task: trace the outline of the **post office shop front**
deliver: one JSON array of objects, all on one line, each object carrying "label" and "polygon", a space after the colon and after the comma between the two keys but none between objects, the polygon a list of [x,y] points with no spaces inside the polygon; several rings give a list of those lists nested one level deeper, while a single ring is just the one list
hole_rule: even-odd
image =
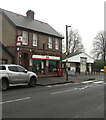
[{"label": "post office shop front", "polygon": [[32,70],[38,74],[42,74],[46,75],[51,74],[55,74],[57,71],[57,69],[60,63],[60,57],[54,56],[39,55],[33,55],[32,58],[32,63],[33,67],[32,65]]}]

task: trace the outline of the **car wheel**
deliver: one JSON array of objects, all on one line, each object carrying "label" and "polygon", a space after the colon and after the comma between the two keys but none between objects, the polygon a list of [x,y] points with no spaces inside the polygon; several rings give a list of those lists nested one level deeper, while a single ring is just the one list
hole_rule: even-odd
[{"label": "car wheel", "polygon": [[7,89],[9,85],[7,80],[2,80],[2,91],[6,90]]},{"label": "car wheel", "polygon": [[36,77],[35,79],[34,77],[30,79],[29,86],[32,87],[36,86]]}]

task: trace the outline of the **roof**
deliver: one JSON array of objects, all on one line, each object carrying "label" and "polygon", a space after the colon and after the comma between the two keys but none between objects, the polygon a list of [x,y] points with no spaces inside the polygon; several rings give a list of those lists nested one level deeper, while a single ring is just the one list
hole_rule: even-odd
[{"label": "roof", "polygon": [[13,58],[14,58],[14,55],[3,45],[0,41],[0,48],[1,46],[3,50],[4,48],[4,51],[8,54]]},{"label": "roof", "polygon": [[[80,53],[77,52],[75,53],[73,53],[68,55],[68,62],[80,62],[81,58],[86,58],[87,59],[87,63],[94,63],[94,59],[90,56],[88,55],[84,52],[78,52]],[[63,55],[62,60],[62,62],[66,62],[66,56]]]},{"label": "roof", "polygon": [[[75,56],[82,53],[83,52],[76,52],[74,53],[69,53],[69,55],[67,57],[70,58],[70,57]],[[62,60],[66,59],[66,54],[65,56],[65,54],[62,54]]]},{"label": "roof", "polygon": [[41,21],[35,20],[34,20],[26,16],[22,16],[22,15],[11,12],[3,9],[0,9],[0,12],[4,14],[14,25],[18,27],[27,29],[42,33],[47,34],[58,37],[62,39],[65,38],[61,35],[47,23]]}]

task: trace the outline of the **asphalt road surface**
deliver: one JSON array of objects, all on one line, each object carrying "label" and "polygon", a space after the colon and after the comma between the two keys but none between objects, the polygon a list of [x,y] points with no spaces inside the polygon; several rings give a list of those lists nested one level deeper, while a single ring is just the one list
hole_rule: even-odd
[{"label": "asphalt road surface", "polygon": [[78,84],[69,83],[69,84],[49,86],[37,86],[33,88],[29,88],[25,86],[19,87],[15,87],[3,92],[3,102],[0,103],[1,106],[2,104],[2,117],[5,118],[104,118],[104,88],[105,84],[104,81],[100,80],[102,81],[91,81]]}]

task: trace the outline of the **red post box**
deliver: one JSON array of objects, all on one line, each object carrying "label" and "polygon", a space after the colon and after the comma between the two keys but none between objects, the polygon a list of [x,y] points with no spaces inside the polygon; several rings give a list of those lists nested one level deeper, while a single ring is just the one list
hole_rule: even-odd
[{"label": "red post box", "polygon": [[57,76],[62,76],[62,70],[60,66],[59,65],[57,72]]}]

